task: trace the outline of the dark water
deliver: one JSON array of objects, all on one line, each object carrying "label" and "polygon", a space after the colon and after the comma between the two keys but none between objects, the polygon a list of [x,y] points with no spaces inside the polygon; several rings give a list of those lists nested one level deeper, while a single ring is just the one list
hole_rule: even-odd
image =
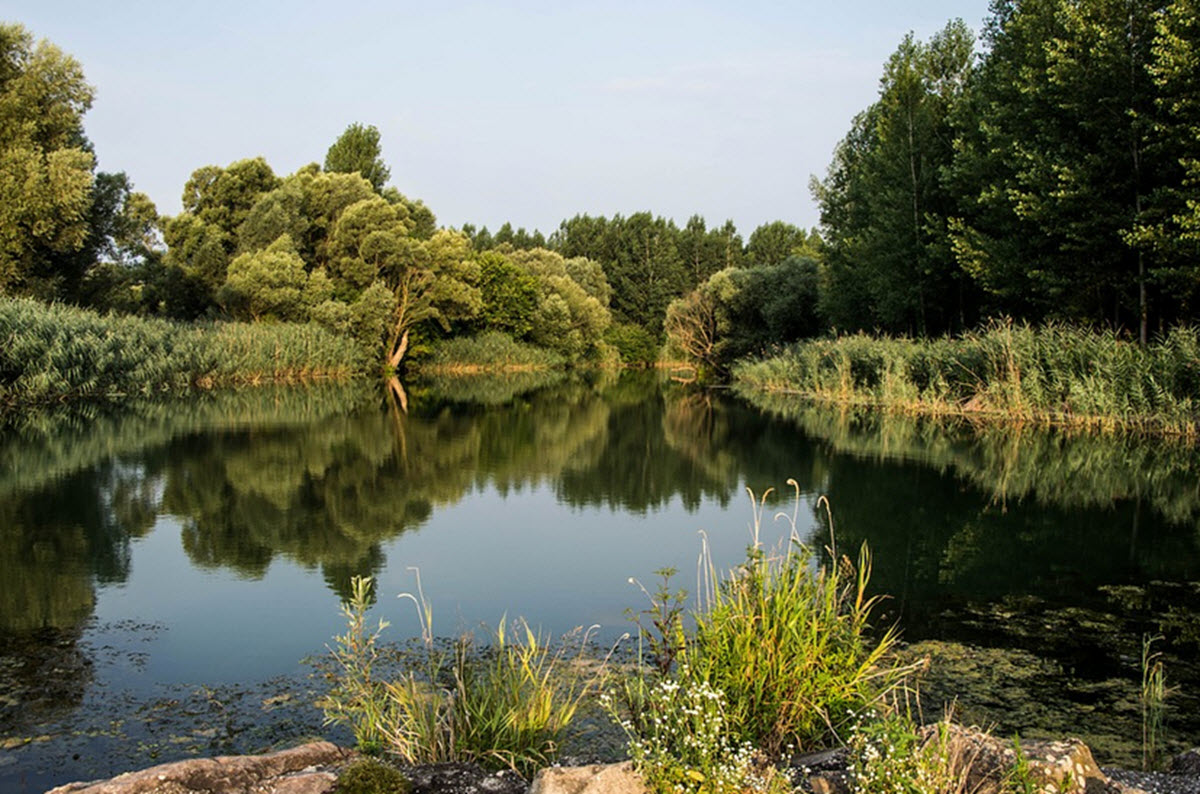
[{"label": "dark water", "polygon": [[[1084,734],[1103,758],[1131,765],[1141,751],[1140,679],[1143,636],[1155,634],[1173,693],[1167,703],[1168,748],[1200,741],[1200,453],[1190,445],[957,426],[832,413],[785,402],[752,405],[729,394],[697,393],[642,375],[571,380],[558,376],[435,382],[411,388],[408,414],[368,385],[252,390],[162,402],[18,416],[0,440],[0,790],[27,791],[189,755],[260,750],[280,741],[327,732],[311,702],[323,685],[315,658],[341,627],[338,605],[356,574],[379,580],[377,613],[392,623],[388,636],[399,641],[417,632],[411,605],[394,596],[415,587],[417,568],[440,634],[521,615],[553,634],[596,623],[607,641],[628,629],[622,612],[645,605],[630,576],[649,583],[660,566],[675,566],[682,586],[692,585],[703,530],[719,563],[736,563],[747,543],[751,509],[745,488],[789,490],[788,477],[799,483],[801,533],[821,548],[832,540],[816,497],[829,496],[839,549],[870,543],[875,558],[874,589],[889,595],[886,621],[899,620],[911,652],[934,662],[922,687],[927,708],[956,697],[963,718],[1026,734]],[[785,535],[784,523],[767,521],[767,542]]]}]

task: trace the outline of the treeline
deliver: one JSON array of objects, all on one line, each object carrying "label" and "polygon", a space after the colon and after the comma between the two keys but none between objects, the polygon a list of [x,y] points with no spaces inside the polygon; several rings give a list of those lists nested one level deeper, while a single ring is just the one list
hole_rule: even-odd
[{"label": "treeline", "polygon": [[982,35],[982,51],[976,54],[972,33],[958,20],[924,43],[907,36],[885,66],[878,101],[856,117],[824,179],[814,184],[827,244],[827,281],[821,307],[828,323],[839,329],[875,329],[910,334],[958,332],[999,314],[1037,322],[1055,319],[1128,331],[1146,342],[1150,334],[1195,319],[1200,268],[1200,4],[1195,0],[996,0]]},{"label": "treeline", "polygon": [[[179,320],[314,323],[354,342],[394,368],[411,352],[425,353],[454,338],[459,343],[449,348],[473,363],[499,350],[503,360],[614,363],[654,362],[658,357],[667,305],[718,270],[748,262],[774,262],[820,242],[816,236],[781,221],[758,228],[745,244],[731,222],[711,231],[698,215],[683,227],[648,212],[602,219],[581,215],[565,222],[549,239],[504,225],[495,235],[468,225],[462,230],[439,228],[430,208],[390,187],[377,128],[353,123],[329,149],[324,160],[280,177],[262,157],[197,168],[183,187],[181,214],[162,217],[124,174],[99,174],[81,123],[93,95],[77,62],[47,42],[36,43],[21,26],[0,27],[5,69],[0,76],[0,145],[7,168],[0,169],[0,196],[9,200],[0,211],[0,295],[33,297],[107,311]],[[30,182],[46,186],[44,197],[24,188]],[[550,355],[523,353],[522,345],[543,349]]]},{"label": "treeline", "polygon": [[649,212],[603,217],[576,214],[547,235],[517,227],[440,229],[430,208],[390,187],[375,127],[352,124],[318,162],[281,177],[261,157],[200,167],[184,186],[181,214],[162,218],[124,174],[99,174],[81,123],[93,95],[77,62],[13,24],[0,28],[0,292],[120,312],[180,319],[311,322],[352,340],[390,367],[456,339],[455,354],[477,363],[493,351],[532,362],[522,344],[548,350],[547,360],[608,364],[657,361],[665,341],[669,360],[685,359],[723,375],[735,361],[801,339],[859,331],[922,336],[964,333],[999,315],[1033,323],[1059,321],[1148,338],[1195,319],[1200,273],[1200,29],[1198,0],[995,0],[978,49],[973,33],[956,20],[925,42],[907,36],[884,66],[878,100],[856,117],[823,179],[811,182],[821,213],[820,234],[782,221],[763,224],[744,240],[731,221],[712,228],[698,215],[682,226]]},{"label": "treeline", "polygon": [[995,0],[977,51],[975,37],[961,21],[953,21],[926,42],[907,36],[884,66],[878,100],[858,115],[837,149],[826,176],[810,184],[820,207],[823,247],[817,261],[790,271],[721,272],[669,308],[666,327],[673,347],[702,367],[725,373],[737,358],[801,339],[859,331],[915,337],[962,335],[1000,316],[1030,323],[1061,322],[1135,337],[1142,344],[1176,326],[1196,322],[1200,269],[1200,6],[1195,0]]}]

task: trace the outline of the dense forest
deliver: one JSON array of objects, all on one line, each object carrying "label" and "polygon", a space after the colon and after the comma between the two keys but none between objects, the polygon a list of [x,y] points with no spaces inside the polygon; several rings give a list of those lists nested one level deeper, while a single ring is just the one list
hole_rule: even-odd
[{"label": "dense forest", "polygon": [[664,356],[722,374],[737,360],[792,341],[861,330],[918,337],[965,333],[992,317],[1067,322],[1140,340],[1195,321],[1200,273],[1200,18],[1199,0],[996,0],[978,40],[962,21],[953,21],[926,42],[907,35],[884,65],[877,101],[855,117],[823,178],[811,179],[822,226],[809,232],[783,220],[764,223],[744,238],[730,220],[716,226],[695,215],[682,224],[646,211],[609,217],[577,214],[548,234],[517,228],[440,228],[430,207],[392,187],[375,126],[352,123],[318,162],[279,176],[261,156],[197,168],[182,189],[182,212],[163,217],[126,174],[99,172],[82,120],[94,97],[79,62],[16,24],[0,25],[0,295],[180,321],[317,324],[352,341],[392,367],[419,359],[447,340],[483,336],[550,350],[565,362],[651,363]]}]

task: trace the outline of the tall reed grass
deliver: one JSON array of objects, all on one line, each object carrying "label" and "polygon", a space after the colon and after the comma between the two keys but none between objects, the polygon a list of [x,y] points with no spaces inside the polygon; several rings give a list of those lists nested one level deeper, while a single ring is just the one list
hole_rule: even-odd
[{"label": "tall reed grass", "polygon": [[502,620],[485,647],[476,648],[472,633],[459,638],[449,650],[435,643],[432,609],[418,585],[416,594],[401,594],[415,603],[421,626],[421,646],[398,676],[381,677],[379,637],[388,624],[383,620],[372,630],[365,616],[371,599],[371,578],[356,577],[352,582],[352,598],[342,606],[348,632],[336,638],[333,656],[341,671],[336,685],[322,704],[328,723],[346,724],[352,729],[361,750],[383,750],[410,764],[471,761],[493,768],[510,768],[527,777],[555,760],[563,739],[581,704],[592,692],[604,665],[598,671],[583,658],[588,636],[578,636],[577,656],[566,655],[573,643],[565,642],[555,649],[525,622],[518,620],[512,633]]},{"label": "tall reed grass", "polygon": [[734,379],[743,390],[790,392],[821,401],[882,406],[891,411],[928,414],[994,416],[1036,423],[1082,426],[1099,430],[1121,430],[1194,436],[1200,429],[1200,329],[1180,327],[1144,348],[1113,333],[1053,324],[1038,327],[996,320],[980,330],[959,337],[922,340],[879,337],[862,334],[798,343],[767,359],[739,363],[734,369]]},{"label": "tall reed grass", "polygon": [[491,331],[468,337],[456,337],[438,341],[430,345],[429,351],[415,366],[421,373],[461,373],[496,372],[551,369],[563,366],[567,361],[560,353],[516,340],[501,332]]},{"label": "tall reed grass", "polygon": [[220,323],[189,325],[154,319],[108,315],[62,305],[46,305],[30,299],[0,299],[0,407],[44,403],[84,397],[110,398],[191,388],[351,376],[365,367],[364,354],[351,339],[337,336],[315,325]]}]

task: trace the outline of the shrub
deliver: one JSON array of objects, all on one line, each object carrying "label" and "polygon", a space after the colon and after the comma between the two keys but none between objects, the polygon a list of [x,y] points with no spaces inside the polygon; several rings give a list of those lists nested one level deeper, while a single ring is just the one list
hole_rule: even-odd
[{"label": "shrub", "polygon": [[612,323],[604,333],[603,340],[618,350],[622,362],[628,366],[651,366],[659,359],[659,344],[650,332],[639,326],[626,323]]},{"label": "shrub", "polygon": [[411,794],[412,783],[396,769],[375,759],[363,759],[349,766],[338,775],[336,794]]}]

